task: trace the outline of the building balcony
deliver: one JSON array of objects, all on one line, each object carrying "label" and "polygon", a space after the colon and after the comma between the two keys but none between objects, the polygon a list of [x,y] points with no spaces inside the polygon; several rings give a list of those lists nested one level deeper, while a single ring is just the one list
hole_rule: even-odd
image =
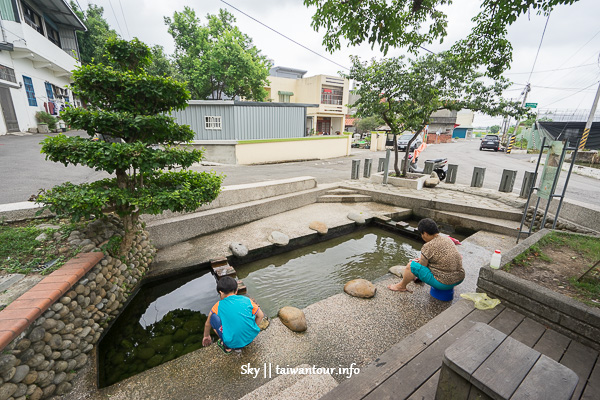
[{"label": "building balcony", "polygon": [[11,37],[7,37],[8,41],[13,43],[14,47],[12,54],[12,59],[28,59],[32,61],[34,68],[39,69],[45,68],[53,71],[54,75],[58,77],[65,76],[70,76],[72,71],[79,66],[79,62],[73,57],[67,53],[33,28],[26,24],[22,24],[10,21],[3,21]]}]

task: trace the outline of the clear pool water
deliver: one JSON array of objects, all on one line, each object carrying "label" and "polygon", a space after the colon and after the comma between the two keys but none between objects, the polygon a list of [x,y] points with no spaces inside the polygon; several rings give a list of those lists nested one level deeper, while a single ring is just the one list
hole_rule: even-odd
[{"label": "clear pool water", "polygon": [[[416,257],[421,247],[421,243],[378,228],[367,227],[347,235],[237,267],[238,276],[246,284],[248,291],[247,295],[255,299],[268,317],[275,317],[280,308],[287,305],[302,308],[343,291],[343,285],[349,280],[363,278],[372,281],[384,276],[392,265],[404,264],[410,259]],[[101,341],[99,348],[99,385],[104,387],[202,347],[203,327],[211,307],[219,300],[214,276],[206,270],[144,284]]]}]

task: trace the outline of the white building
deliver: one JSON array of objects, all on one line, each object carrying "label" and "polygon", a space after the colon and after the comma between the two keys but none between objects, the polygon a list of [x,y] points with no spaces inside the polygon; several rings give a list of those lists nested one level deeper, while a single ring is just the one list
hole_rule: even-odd
[{"label": "white building", "polygon": [[0,27],[1,31],[0,52],[0,102],[2,114],[0,121],[0,135],[10,132],[26,131],[37,127],[36,112],[45,111],[56,115],[61,108],[73,101],[73,94],[66,88],[71,82],[71,71],[78,66],[79,52],[76,31],[86,31],[85,26],[74,13],[66,0],[0,0]]}]

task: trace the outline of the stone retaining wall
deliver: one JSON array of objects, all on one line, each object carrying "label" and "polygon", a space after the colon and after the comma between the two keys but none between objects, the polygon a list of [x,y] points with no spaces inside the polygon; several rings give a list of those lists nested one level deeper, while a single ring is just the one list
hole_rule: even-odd
[{"label": "stone retaining wall", "polygon": [[[95,221],[89,224],[86,232],[73,232],[70,237],[71,244],[93,252],[83,254],[73,259],[47,277],[0,313],[0,400],[33,400],[63,395],[72,389],[71,382],[88,360],[88,355],[98,341],[109,321],[117,315],[130,294],[142,278],[155,254],[155,250],[149,243],[147,233],[142,232],[135,238],[132,249],[128,255],[121,259],[97,253],[100,245],[104,244],[114,235],[122,235],[122,228],[116,219],[108,221]],[[6,339],[12,334],[14,338],[9,343]],[[12,317],[18,311],[20,318]]]},{"label": "stone retaining wall", "polygon": [[[491,269],[488,265],[480,268],[477,291],[488,293],[491,297],[500,299],[504,304],[541,323],[587,346],[600,350],[600,310],[588,306],[569,297],[553,291],[534,283],[515,276],[505,271]],[[519,244],[521,251],[508,257],[502,257],[502,264],[506,264],[551,231],[545,230],[527,239],[528,243]]]}]

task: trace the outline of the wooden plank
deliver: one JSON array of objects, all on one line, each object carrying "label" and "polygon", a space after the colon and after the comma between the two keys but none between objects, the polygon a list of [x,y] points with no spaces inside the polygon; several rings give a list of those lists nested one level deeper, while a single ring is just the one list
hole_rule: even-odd
[{"label": "wooden plank", "polygon": [[237,294],[243,294],[247,292],[247,288],[244,283],[240,280],[237,280],[238,288]]},{"label": "wooden plank", "polygon": [[226,258],[222,257],[221,258],[211,259],[210,260],[211,266],[213,269],[221,266],[228,265],[228,262]]},{"label": "wooden plank", "polygon": [[559,362],[563,355],[571,340],[565,336],[555,331],[550,329],[546,329],[546,330],[540,339],[537,343],[533,348],[543,354],[558,362]]},{"label": "wooden plank", "polygon": [[526,345],[533,348],[545,332],[546,328],[541,324],[534,320],[530,318],[525,318],[517,328],[511,333],[510,337],[521,342]]},{"label": "wooden plank", "polygon": [[542,355],[539,359],[511,398],[511,400],[542,399],[565,400],[570,399],[576,388],[578,380],[577,376],[573,371],[558,363],[546,356]]},{"label": "wooden plank", "polygon": [[509,399],[513,394],[527,375],[540,356],[539,352],[532,349],[518,341],[508,337],[481,365],[472,375],[471,382],[485,393],[494,398]]},{"label": "wooden plank", "polygon": [[462,338],[450,346],[445,350],[443,360],[444,364],[449,366],[452,370],[460,375],[466,380],[470,380],[471,376],[480,366],[502,343],[507,337],[505,334],[483,323],[477,323],[474,327],[469,330]]},{"label": "wooden plank", "polygon": [[431,377],[414,393],[407,400],[427,400],[434,399],[436,395],[437,388],[440,377],[440,370],[439,370]]},{"label": "wooden plank", "polygon": [[488,323],[500,313],[504,308],[499,306],[490,311],[475,310],[453,327],[437,340],[411,360],[406,368],[401,368],[387,380],[376,388],[364,398],[371,400],[407,398],[421,386],[428,377],[432,376],[435,371],[441,366],[444,352],[449,346],[455,342],[478,322]]},{"label": "wooden plank", "polygon": [[581,398],[583,400],[595,400],[600,399],[600,358],[598,358],[586,385]]},{"label": "wooden plank", "polygon": [[598,358],[598,352],[576,341],[572,341],[560,361],[561,364],[570,369],[579,377],[579,382],[572,397],[578,400],[582,393],[587,381]]},{"label": "wooden plank", "polygon": [[498,315],[489,325],[489,326],[494,328],[503,333],[510,336],[513,331],[518,327],[525,318],[526,317],[522,314],[509,308],[505,308],[503,312]]},{"label": "wooden plank", "polygon": [[[342,398],[346,400],[361,399],[368,394],[445,333],[449,329],[454,326],[475,310],[473,303],[463,299],[456,303],[387,351],[365,368],[357,375],[343,382],[319,400],[336,400]],[[438,367],[441,367],[441,358]]]}]

